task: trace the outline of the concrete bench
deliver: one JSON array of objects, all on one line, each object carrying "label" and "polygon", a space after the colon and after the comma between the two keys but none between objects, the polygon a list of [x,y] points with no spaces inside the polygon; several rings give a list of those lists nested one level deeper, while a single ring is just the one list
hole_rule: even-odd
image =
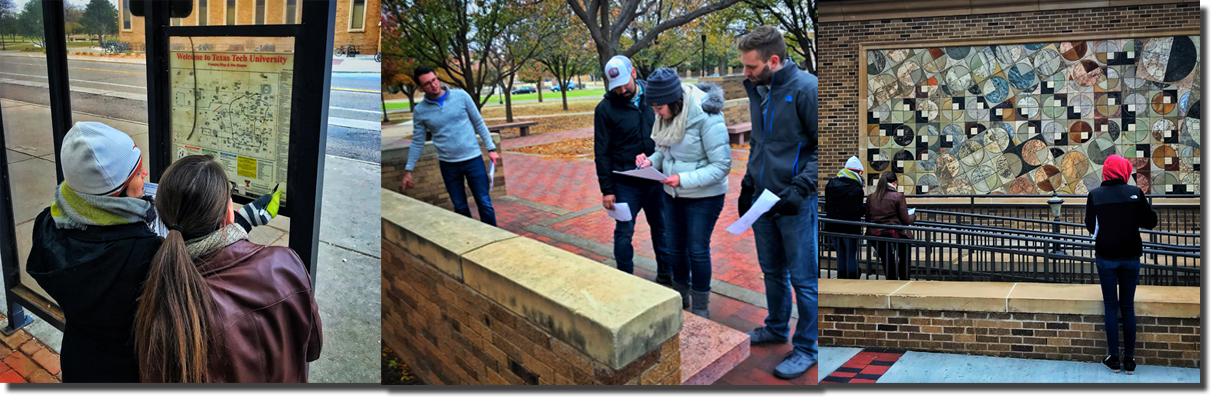
[{"label": "concrete bench", "polygon": [[727,129],[731,143],[741,145],[748,144],[751,130],[751,121],[728,126]]},{"label": "concrete bench", "polygon": [[501,134],[501,131],[505,129],[518,128],[520,129],[520,138],[529,135],[529,127],[537,125],[539,122],[531,121],[523,121],[521,122],[515,122],[489,126],[487,127],[488,131]]}]

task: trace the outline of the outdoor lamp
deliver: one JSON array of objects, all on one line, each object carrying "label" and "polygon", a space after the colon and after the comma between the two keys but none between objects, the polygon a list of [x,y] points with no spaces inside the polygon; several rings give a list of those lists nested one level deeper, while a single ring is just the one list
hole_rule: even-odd
[{"label": "outdoor lamp", "polygon": [[1059,219],[1061,215],[1061,207],[1063,203],[1063,199],[1058,196],[1055,190],[1054,190],[1051,198],[1046,202],[1049,204],[1051,216],[1055,219]]}]

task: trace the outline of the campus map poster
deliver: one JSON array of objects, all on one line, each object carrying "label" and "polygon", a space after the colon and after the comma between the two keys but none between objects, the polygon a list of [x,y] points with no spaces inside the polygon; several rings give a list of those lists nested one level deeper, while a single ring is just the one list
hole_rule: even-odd
[{"label": "campus map poster", "polygon": [[283,190],[281,204],[287,204],[288,155],[294,54],[285,53],[227,52],[193,52],[188,50],[171,52],[170,72],[172,97],[172,162],[189,155],[211,154],[220,162],[234,186],[234,193],[254,198],[273,191],[276,187]]}]

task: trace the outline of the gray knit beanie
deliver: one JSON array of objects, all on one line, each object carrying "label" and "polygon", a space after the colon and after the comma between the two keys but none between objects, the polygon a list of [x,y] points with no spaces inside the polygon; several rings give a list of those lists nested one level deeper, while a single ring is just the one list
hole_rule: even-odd
[{"label": "gray knit beanie", "polygon": [[675,70],[671,68],[661,68],[652,73],[647,80],[647,86],[645,95],[647,103],[654,105],[668,105],[683,97],[683,90],[681,86],[680,78]]}]

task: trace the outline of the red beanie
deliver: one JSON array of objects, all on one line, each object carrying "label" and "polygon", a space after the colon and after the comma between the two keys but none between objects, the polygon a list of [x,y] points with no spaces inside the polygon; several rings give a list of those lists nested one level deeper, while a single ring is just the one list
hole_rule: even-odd
[{"label": "red beanie", "polygon": [[1126,159],[1119,155],[1110,155],[1105,161],[1103,167],[1103,181],[1118,179],[1126,181],[1130,178],[1132,171],[1132,164]]}]

